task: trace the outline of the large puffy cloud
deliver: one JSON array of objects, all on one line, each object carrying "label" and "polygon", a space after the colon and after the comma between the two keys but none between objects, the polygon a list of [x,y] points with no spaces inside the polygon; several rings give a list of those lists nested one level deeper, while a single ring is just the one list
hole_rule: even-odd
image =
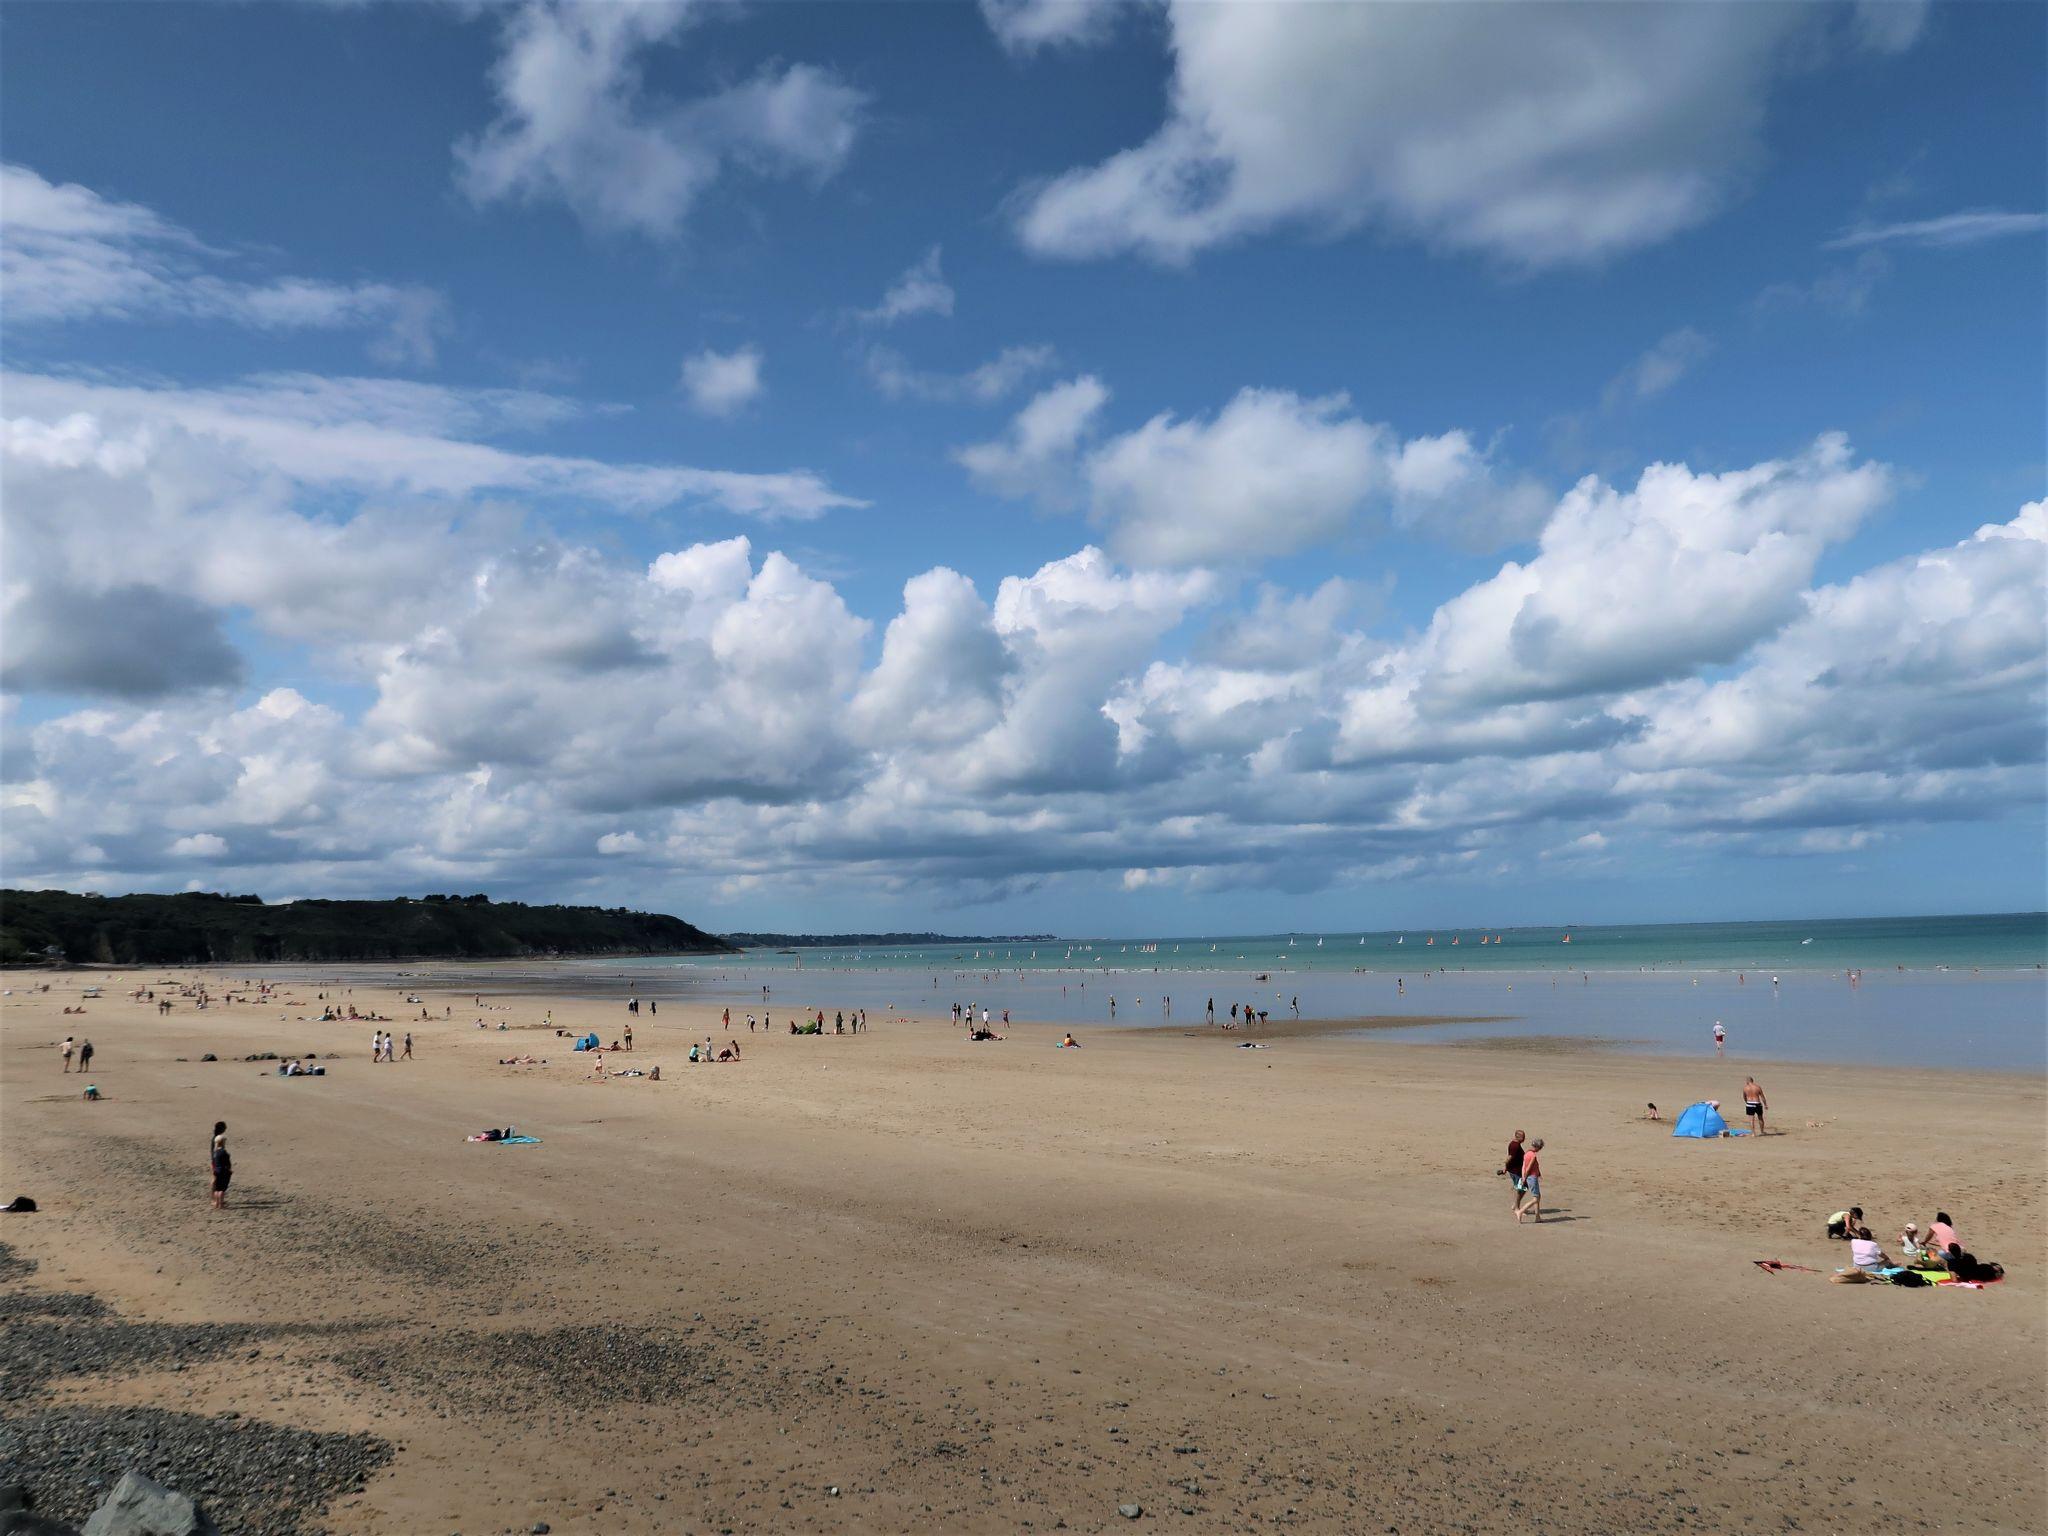
[{"label": "large puffy cloud", "polygon": [[[1816,13],[1798,6],[1352,5],[1242,5],[1169,0],[1173,71],[1168,118],[1149,141],[1031,190],[1020,205],[1019,233],[1041,255],[1089,258],[1128,250],[1176,263],[1216,244],[1287,224],[1338,231],[1373,221],[1442,246],[1486,253],[1523,268],[1596,261],[1661,240],[1715,213],[1756,158],[1769,87],[1810,46],[1794,36]],[[1912,34],[1864,26],[1863,41],[1895,52]]]},{"label": "large puffy cloud", "polygon": [[479,204],[505,199],[561,200],[591,229],[675,238],[699,197],[735,164],[762,174],[827,178],[842,166],[855,141],[866,97],[829,71],[805,63],[766,69],[754,78],[694,100],[670,104],[642,99],[640,58],[649,47],[676,39],[706,7],[670,0],[630,4],[582,5],[530,0],[508,15],[503,52],[492,75],[500,115],[486,130],[456,146],[461,186]]},{"label": "large puffy cloud", "polygon": [[1539,486],[1506,471],[1464,430],[1403,441],[1391,427],[1359,419],[1343,394],[1311,399],[1283,390],[1243,389],[1212,418],[1177,418],[1164,412],[1133,430],[1102,440],[1098,425],[1110,391],[1091,375],[1048,388],[1022,409],[1001,438],[959,449],[954,456],[983,488],[1057,510],[1085,499],[1092,519],[1109,527],[1115,552],[1139,565],[1195,565],[1256,561],[1338,539],[1368,504],[1383,506],[1396,523],[1466,544],[1492,547],[1533,533],[1550,502]]},{"label": "large puffy cloud", "polygon": [[[1447,601],[1417,634],[1380,636],[1370,581],[1250,591],[1211,570],[1133,567],[1092,546],[986,589],[943,566],[911,577],[893,614],[857,614],[830,581],[746,537],[678,544],[643,564],[557,534],[539,512],[364,500],[307,511],[260,455],[165,425],[110,434],[60,417],[13,424],[5,562],[11,602],[32,602],[1,634],[10,687],[51,695],[60,712],[7,713],[0,829],[16,877],[99,889],[225,882],[278,896],[458,884],[520,894],[696,899],[816,885],[946,903],[998,898],[1059,881],[1201,889],[1391,879],[1732,842],[1822,858],[1849,855],[1899,823],[2008,815],[2039,798],[2048,513],[2039,503],[1958,543],[1816,588],[1813,563],[1883,499],[1890,476],[1829,437],[1801,455],[1726,473],[1656,465],[1624,489],[1589,480],[1555,505],[1535,551]],[[229,612],[251,630],[306,644],[307,670],[355,685],[345,704],[278,687],[252,698],[193,635],[218,634]],[[445,400],[446,414],[548,416],[534,401]],[[169,595],[170,629],[133,624],[139,583]],[[1438,483],[1458,455],[1437,447],[1408,463],[1413,490]],[[104,663],[93,675],[37,672],[66,650]],[[126,673],[140,649],[161,650],[166,677]],[[93,593],[96,607],[37,602],[67,589]],[[140,696],[184,686],[173,706]]]},{"label": "large puffy cloud", "polygon": [[[1717,475],[1695,473],[1682,465],[1653,465],[1627,493],[1589,477],[1564,497],[1542,532],[1538,554],[1526,563],[1513,562],[1439,608],[1424,635],[1385,659],[1382,680],[1347,705],[1347,733],[1361,752],[1400,746],[1400,722],[1463,714],[1473,706],[1533,706],[1647,686],[1733,659],[1797,615],[1806,585],[1825,546],[1848,536],[1889,493],[1891,477],[1882,466],[1856,462],[1845,439],[1830,434],[1799,457]],[[1539,708],[1531,720],[1557,718]]]},{"label": "large puffy cloud", "polygon": [[10,325],[111,318],[134,320],[174,318],[228,322],[263,331],[360,330],[372,332],[370,351],[381,363],[423,366],[432,363],[446,322],[446,302],[438,292],[422,285],[328,281],[299,276],[252,280],[234,273],[232,255],[205,245],[191,232],[143,205],[110,199],[77,184],[53,184],[26,166],[0,165],[0,202],[5,208],[5,240],[0,242],[0,287]]}]

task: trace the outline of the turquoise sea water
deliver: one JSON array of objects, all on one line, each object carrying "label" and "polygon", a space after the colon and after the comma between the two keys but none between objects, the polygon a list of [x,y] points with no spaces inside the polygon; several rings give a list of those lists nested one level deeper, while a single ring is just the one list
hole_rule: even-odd
[{"label": "turquoise sea water", "polygon": [[793,952],[749,951],[747,965],[799,969],[950,969],[988,965],[1031,970],[1236,970],[1308,972],[1433,968],[1452,970],[1617,971],[1932,969],[2032,970],[2048,964],[2048,912],[2011,915],[1658,925],[1621,925],[1488,929],[1425,929],[1234,936],[1078,939],[1029,944],[923,946],[897,949],[804,949]]},{"label": "turquoise sea water", "polygon": [[751,952],[736,957],[584,962],[613,987],[767,1012],[778,1020],[807,1008],[944,1012],[957,1000],[1027,1023],[1107,1024],[1113,995],[1118,1025],[1201,1024],[1209,997],[1225,1017],[1230,1003],[1314,1019],[1485,1015],[1490,1022],[1379,1032],[1377,1038],[1445,1040],[1476,1036],[1569,1035],[1659,1052],[1711,1054],[1714,1021],[1727,1027],[1731,1055],[2042,1072],[2048,1057],[2048,913],[1995,916],[1234,936]]}]

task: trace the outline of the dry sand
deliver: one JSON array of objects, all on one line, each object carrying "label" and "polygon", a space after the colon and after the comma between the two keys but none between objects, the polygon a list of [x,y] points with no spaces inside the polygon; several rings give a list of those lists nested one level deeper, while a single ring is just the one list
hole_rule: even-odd
[{"label": "dry sand", "polygon": [[[238,1004],[159,1017],[115,975],[82,1019],[59,1015],[88,977],[68,974],[0,1009],[0,1194],[33,1193],[44,1212],[0,1219],[0,1238],[42,1266],[32,1285],[94,1292],[130,1319],[266,1325],[260,1346],[49,1382],[47,1402],[145,1405],[387,1439],[394,1458],[325,1516],[339,1533],[620,1532],[1102,1530],[1141,1524],[1191,1531],[2041,1530],[2045,1528],[2044,1084],[2028,1078],[1579,1052],[1436,1047],[1300,1034],[1248,1052],[1220,1032],[1084,1030],[1082,1051],[1054,1051],[1059,1028],[1016,1024],[1002,1043],[970,1045],[945,1020],[881,1018],[861,1037],[747,1036],[740,1065],[687,1066],[688,1041],[722,1033],[715,1009],[667,1005],[608,1066],[664,1067],[664,1080],[598,1079],[538,1019],[621,1034],[620,1004],[509,997],[480,1033],[467,997],[423,991],[435,1021],[362,984],[346,999],[415,1032],[415,1062],[371,1066],[369,1024],[312,1024],[314,984],[286,1008]],[[2010,1280],[1983,1291],[1851,1287],[1755,1269],[1759,1257],[1830,1268],[1847,1254],[1820,1236],[1826,1212],[1861,1203],[1888,1247],[1903,1221],[1948,1208],[1974,1251],[2007,1264]],[[1755,1142],[1684,1143],[1638,1118],[1644,1102],[1733,1101],[1754,1064],[1782,1133]],[[1549,1221],[1517,1228],[1497,1165],[1510,1129],[1544,1137]],[[207,1209],[205,1147],[213,1120],[228,1120],[238,1169],[229,1211]],[[89,1034],[105,1103],[82,1103],[51,1042]],[[318,1050],[331,1075],[285,1082],[239,1056]],[[468,1145],[466,1133],[507,1122],[545,1139],[537,1148]],[[496,1065],[530,1050],[547,1068]]]}]

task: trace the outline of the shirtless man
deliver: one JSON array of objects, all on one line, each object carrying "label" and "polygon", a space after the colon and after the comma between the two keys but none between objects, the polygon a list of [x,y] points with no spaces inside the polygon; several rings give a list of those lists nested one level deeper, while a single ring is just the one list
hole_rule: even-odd
[{"label": "shirtless man", "polygon": [[1746,1078],[1743,1090],[1746,1117],[1754,1122],[1754,1133],[1758,1136],[1766,1135],[1765,1126],[1766,1099],[1763,1091],[1754,1076]]},{"label": "shirtless man", "polygon": [[1543,1138],[1537,1138],[1526,1145],[1521,1168],[1521,1191],[1514,1212],[1517,1224],[1521,1224],[1524,1216],[1532,1211],[1537,1221],[1541,1222],[1540,1179],[1541,1171],[1539,1153],[1545,1144]]}]

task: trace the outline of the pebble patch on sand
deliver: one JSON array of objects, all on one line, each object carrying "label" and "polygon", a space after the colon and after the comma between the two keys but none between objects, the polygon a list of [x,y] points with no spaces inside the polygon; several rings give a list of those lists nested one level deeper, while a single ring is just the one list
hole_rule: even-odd
[{"label": "pebble patch on sand", "polygon": [[[356,1490],[394,1455],[391,1445],[372,1436],[325,1434],[251,1420],[231,1412],[212,1417],[153,1408],[50,1403],[50,1388],[61,1381],[110,1381],[153,1370],[183,1371],[190,1366],[247,1352],[277,1338],[335,1329],[221,1324],[196,1325],[128,1322],[115,1318],[101,1298],[84,1292],[0,1292],[0,1465],[6,1481],[30,1488],[38,1513],[61,1521],[82,1522],[129,1469],[198,1499],[225,1531],[297,1536],[318,1530],[318,1514],[337,1496]],[[18,1281],[35,1270],[34,1263],[0,1251],[0,1273]]]},{"label": "pebble patch on sand", "polygon": [[631,1327],[595,1325],[531,1331],[439,1331],[383,1341],[337,1355],[334,1360],[349,1374],[380,1391],[411,1390],[436,1399],[487,1404],[514,1412],[522,1402],[587,1411],[621,1404],[685,1404],[708,1411],[781,1410],[835,1393],[831,1376],[771,1366],[754,1323],[736,1326]]},{"label": "pebble patch on sand", "polygon": [[195,1499],[227,1533],[261,1533],[265,1536],[307,1536],[321,1529],[319,1514],[334,1498],[356,1490],[393,1456],[392,1446],[375,1437],[318,1433],[227,1416],[211,1417],[157,1409],[67,1406],[0,1415],[0,1462],[11,1480],[32,1488],[39,1514],[75,1523],[83,1521],[127,1469],[134,1469]]}]

